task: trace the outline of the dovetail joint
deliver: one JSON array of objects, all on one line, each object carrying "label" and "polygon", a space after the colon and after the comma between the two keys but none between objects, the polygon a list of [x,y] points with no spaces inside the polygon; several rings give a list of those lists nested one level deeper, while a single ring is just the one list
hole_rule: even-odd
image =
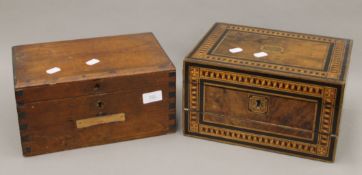
[{"label": "dovetail joint", "polygon": [[16,90],[15,93],[16,97],[22,97],[24,94],[23,90]]},{"label": "dovetail joint", "polygon": [[20,124],[19,128],[20,126],[20,130],[25,130],[29,127],[28,126],[27,124]]},{"label": "dovetail joint", "polygon": [[176,87],[176,83],[173,81],[174,82],[169,82],[169,87]]},{"label": "dovetail joint", "polygon": [[23,154],[27,154],[31,152],[32,151],[31,147],[25,147],[23,150]]},{"label": "dovetail joint", "polygon": [[21,142],[26,142],[30,141],[30,136],[21,136]]},{"label": "dovetail joint", "polygon": [[176,114],[174,113],[170,114],[169,115],[169,120],[175,120],[176,118]]},{"label": "dovetail joint", "polygon": [[177,127],[176,122],[175,124],[169,125],[169,129],[171,132],[175,132],[177,129]]},{"label": "dovetail joint", "polygon": [[176,72],[171,72],[167,75],[169,75],[169,77],[175,77],[176,76]]},{"label": "dovetail joint", "polygon": [[26,117],[26,113],[24,112],[18,112],[18,118],[21,119],[25,118]]},{"label": "dovetail joint", "polygon": [[171,98],[176,96],[176,92],[169,92],[169,97]]},{"label": "dovetail joint", "polygon": [[176,104],[174,103],[170,103],[169,105],[169,109],[174,109],[176,106]]}]

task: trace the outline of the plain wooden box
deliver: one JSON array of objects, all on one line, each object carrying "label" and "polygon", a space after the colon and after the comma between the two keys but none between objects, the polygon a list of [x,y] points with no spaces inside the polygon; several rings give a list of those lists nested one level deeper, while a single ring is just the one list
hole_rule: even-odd
[{"label": "plain wooden box", "polygon": [[30,156],[75,148],[109,143],[164,134],[175,131],[176,127],[175,114],[175,100],[176,96],[175,85],[176,77],[175,68],[161,47],[152,33],[137,34],[95,38],[25,45],[13,47],[14,82],[22,147],[24,156]]}]

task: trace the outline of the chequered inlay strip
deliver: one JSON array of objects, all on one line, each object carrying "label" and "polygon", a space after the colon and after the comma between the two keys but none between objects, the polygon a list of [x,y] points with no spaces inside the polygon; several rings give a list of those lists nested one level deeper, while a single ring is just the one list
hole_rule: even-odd
[{"label": "chequered inlay strip", "polygon": [[168,107],[169,111],[168,119],[170,120],[169,131],[171,132],[175,132],[177,128],[176,119],[176,72],[174,71],[172,71],[168,73],[169,81],[169,90],[167,96],[168,94],[169,103]]},{"label": "chequered inlay strip", "polygon": [[199,111],[199,95],[198,91],[199,87],[199,68],[193,67],[190,68],[190,72],[191,78],[189,88],[190,96],[189,94],[190,111],[189,126],[189,130],[192,132],[198,132],[199,122],[198,114],[194,111]]},{"label": "chequered inlay strip", "polygon": [[319,86],[308,84],[283,80],[268,78],[265,77],[246,74],[228,72],[212,69],[200,68],[200,78],[203,79],[217,80],[222,81],[229,82],[234,84],[238,84],[256,87],[260,87],[265,88],[276,90],[302,94],[307,94],[311,96],[321,97],[323,94],[323,88]]},{"label": "chequered inlay strip", "polygon": [[[310,144],[296,141],[292,141],[284,139],[279,138],[260,135],[233,130],[200,124],[200,134],[203,134],[218,137],[239,141],[268,146],[278,148],[300,152],[311,154],[316,154],[320,156],[328,156],[328,146]],[[326,140],[327,142],[330,140]]]}]

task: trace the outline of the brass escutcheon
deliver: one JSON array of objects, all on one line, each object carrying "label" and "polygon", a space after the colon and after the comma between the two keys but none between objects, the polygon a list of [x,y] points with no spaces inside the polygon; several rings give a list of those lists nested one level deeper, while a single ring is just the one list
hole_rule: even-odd
[{"label": "brass escutcheon", "polygon": [[249,111],[256,113],[265,114],[268,112],[268,106],[269,98],[265,96],[253,95],[250,94],[249,97]]}]

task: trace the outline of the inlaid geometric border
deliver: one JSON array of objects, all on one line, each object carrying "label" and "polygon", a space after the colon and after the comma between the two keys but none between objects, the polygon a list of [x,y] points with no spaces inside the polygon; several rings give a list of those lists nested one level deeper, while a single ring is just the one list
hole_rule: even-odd
[{"label": "inlaid geometric border", "polygon": [[[189,75],[188,91],[187,91],[189,110],[187,111],[188,115],[188,124],[187,128],[189,133],[195,133],[205,135],[254,144],[285,150],[290,150],[306,154],[324,157],[328,157],[330,153],[331,137],[330,135],[332,131],[334,120],[335,109],[336,101],[337,89],[333,87],[281,79],[266,77],[250,74],[221,70],[205,67],[189,66],[186,74]],[[234,130],[221,127],[207,125],[200,123],[199,113],[200,109],[200,80],[212,80],[218,82],[226,82],[230,84],[241,85],[280,91],[306,95],[321,98],[323,103],[321,112],[318,139],[316,144],[309,143],[282,138]]]},{"label": "inlaid geometric border", "polygon": [[272,147],[300,152],[310,154],[314,154],[327,157],[329,149],[328,145],[330,141],[330,137],[327,136],[322,138],[320,134],[319,139],[318,137],[319,142],[322,142],[326,144],[321,143],[317,144],[312,144],[296,141],[268,136],[234,130],[206,125],[200,124],[200,134],[203,134],[218,137],[234,140],[251,143],[256,144],[266,145]]},{"label": "inlaid geometric border", "polygon": [[[348,49],[348,42],[345,40],[332,38],[328,37],[305,34],[266,29],[251,27],[228,24],[218,23],[213,28],[196,49],[191,53],[190,58],[202,59],[231,64],[251,67],[282,72],[286,72],[308,76],[333,79],[343,79],[343,76],[341,76],[343,67],[343,62],[347,53]],[[327,71],[322,71],[304,68],[294,67],[284,65],[253,61],[248,59],[241,59],[209,54],[215,45],[220,44],[216,42],[218,42],[220,38],[226,30],[234,30],[242,32],[247,32],[275,36],[314,41],[321,42],[326,42],[334,45],[332,53],[330,57],[330,63]]]}]

